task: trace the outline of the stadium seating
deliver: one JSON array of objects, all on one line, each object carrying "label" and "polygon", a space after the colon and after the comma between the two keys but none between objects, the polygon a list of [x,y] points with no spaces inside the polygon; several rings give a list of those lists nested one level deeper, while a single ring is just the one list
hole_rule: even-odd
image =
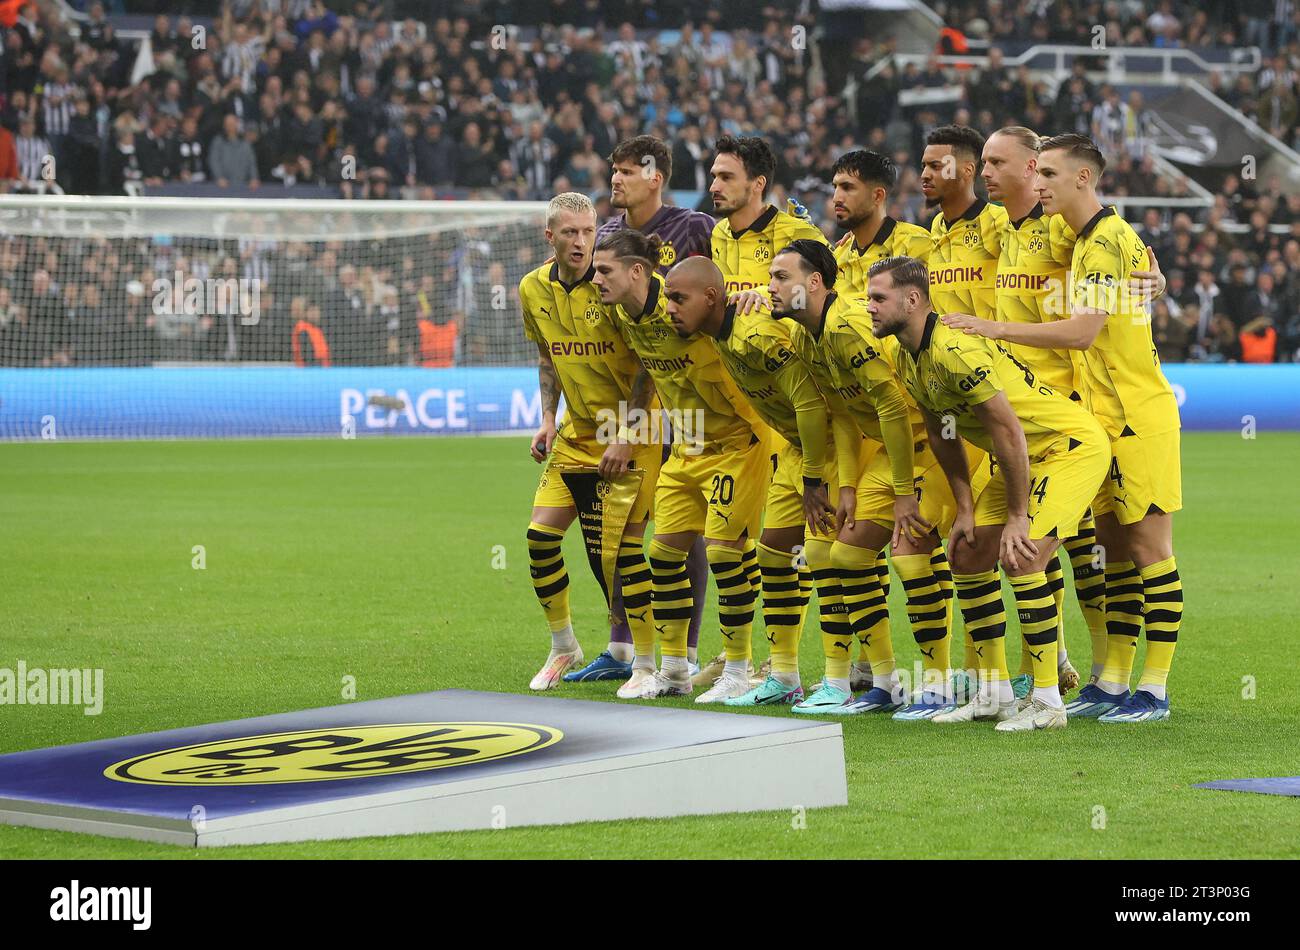
[{"label": "stadium seating", "polygon": [[[1003,0],[933,4],[935,49],[917,49],[909,34],[866,29],[865,3],[838,3],[821,13],[719,0],[708,3],[468,3],[452,17],[415,3],[358,4],[338,16],[312,0],[193,2],[175,19],[163,3],[131,3],[131,16],[29,3],[1,31],[7,53],[0,71],[0,191],[193,196],[537,200],[568,188],[592,193],[608,213],[606,156],[616,140],[646,131],[673,143],[675,200],[710,209],[706,188],[711,141],[725,132],[766,135],[780,158],[772,200],[798,195],[829,234],[833,229],[825,189],[829,166],[847,148],[862,145],[888,151],[904,172],[891,212],[902,221],[925,218],[914,169],[927,130],[949,120],[989,130],[1013,122],[1045,131],[1086,130],[1106,145],[1112,161],[1102,188],[1153,243],[1175,288],[1157,315],[1157,341],[1168,360],[1295,360],[1300,349],[1300,190],[1296,155],[1300,14],[1285,4],[1260,6],[1259,16],[1226,1],[1200,4],[1194,12],[1149,0],[1086,14],[1072,5]],[[44,293],[61,295],[52,308],[33,291],[34,258],[47,250],[13,235],[3,253],[19,264],[0,275],[0,364],[69,365],[117,359],[117,351],[79,338],[68,292],[84,305],[90,283],[82,261],[56,255]],[[527,346],[487,325],[460,333],[456,362],[510,363],[527,357]],[[1215,103],[1226,109],[1218,156],[1207,159],[1171,116],[1214,116]],[[176,354],[185,359],[290,360],[286,333],[275,345],[220,347]],[[447,250],[437,272],[459,287],[468,255]],[[433,323],[465,322],[465,307],[436,303]],[[122,298],[127,278],[114,277],[89,296]],[[247,262],[216,247],[208,263],[216,271]],[[413,341],[395,361],[428,365]],[[1262,162],[1257,173],[1237,168],[1247,147]],[[413,298],[403,290],[399,304],[414,329]],[[531,259],[506,262],[508,285]],[[140,359],[162,358],[151,343]]]}]

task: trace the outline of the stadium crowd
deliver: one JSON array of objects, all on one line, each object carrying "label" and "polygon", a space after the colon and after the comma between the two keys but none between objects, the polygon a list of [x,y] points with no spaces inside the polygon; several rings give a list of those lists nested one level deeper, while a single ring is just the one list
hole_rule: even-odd
[{"label": "stadium crowd", "polygon": [[[1059,87],[1004,65],[1000,41],[1090,43],[1099,24],[1108,43],[1168,47],[1259,45],[1267,63],[1257,74],[1209,81],[1225,99],[1285,142],[1297,144],[1300,6],[1290,0],[1210,1],[1190,11],[1168,0],[1072,4],[1003,0],[934,4],[947,24],[940,48],[987,40],[990,65],[980,70],[891,65],[891,44],[824,34],[816,4],[766,6],[723,0],[702,4],[550,0],[508,5],[478,0],[455,5],[455,16],[394,20],[418,5],[360,2],[341,15],[318,0],[234,0],[195,42],[196,19],[159,13],[149,38],[154,69],[135,83],[135,46],[120,39],[100,2],[76,25],[53,4],[26,3],[0,34],[0,190],[114,194],[176,181],[273,192],[302,181],[335,187],[344,197],[536,199],[569,189],[592,193],[608,214],[608,154],[617,140],[648,132],[672,144],[671,190],[707,199],[711,143],[722,134],[759,134],[771,141],[779,159],[772,201],[798,194],[829,235],[835,233],[826,186],[834,158],[856,145],[887,152],[903,171],[891,213],[900,220],[925,221],[916,161],[927,132],[948,120],[988,131],[1007,124],[1091,134],[1111,158],[1102,189],[1110,196],[1186,196],[1185,185],[1155,170],[1141,94],[1094,83],[1081,60]],[[298,288],[275,279],[308,259],[321,267],[339,248],[271,246],[252,254],[217,243],[194,250],[208,271],[264,278],[261,329],[219,332],[156,318],[127,350],[83,337],[84,317],[109,297],[115,321],[138,309],[124,283],[146,282],[157,251],[108,240],[90,248],[11,238],[1,244],[7,265],[0,274],[0,361],[56,365],[132,357],[291,359],[288,327],[316,307],[325,322],[365,318],[333,331],[359,341],[343,359],[433,360],[415,328],[421,323],[458,326],[457,363],[509,362],[528,354],[513,310],[481,309],[474,287],[514,286],[529,261],[499,261],[448,238],[409,258],[427,273],[384,279],[407,264],[403,248],[356,275],[364,303],[336,312],[324,283]],[[1281,196],[1277,183],[1230,178],[1209,210],[1127,209],[1159,254],[1171,288],[1154,313],[1160,347],[1168,360],[1291,361],[1300,348],[1300,196]],[[900,93],[960,86],[957,102],[926,105]],[[418,287],[431,276],[434,289],[421,306]]]}]

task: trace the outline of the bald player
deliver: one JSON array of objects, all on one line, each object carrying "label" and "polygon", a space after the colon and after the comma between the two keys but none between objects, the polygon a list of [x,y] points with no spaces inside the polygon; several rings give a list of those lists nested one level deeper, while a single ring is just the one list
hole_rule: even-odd
[{"label": "bald player", "polygon": [[[842,611],[826,609],[840,603],[839,583],[831,580],[830,552],[834,525],[828,490],[838,482],[835,444],[847,445],[849,466],[856,474],[857,446],[861,440],[850,416],[842,412],[833,422],[842,439],[830,440],[831,410],[808,367],[796,353],[787,324],[762,308],[743,313],[727,301],[722,273],[710,260],[692,259],[678,264],[669,272],[667,310],[678,333],[685,338],[699,332],[713,339],[725,367],[759,416],[773,429],[782,443],[772,457],[773,477],[767,496],[759,551],[760,563],[767,554],[782,563],[783,574],[763,569],[762,590],[767,638],[771,646],[772,672],[750,690],[723,700],[728,705],[792,705],[804,699],[798,668],[800,629],[790,603],[799,595],[793,569],[799,544],[818,582],[824,634],[842,642],[846,650],[852,639]],[[829,256],[829,251],[821,242],[811,242]]]}]

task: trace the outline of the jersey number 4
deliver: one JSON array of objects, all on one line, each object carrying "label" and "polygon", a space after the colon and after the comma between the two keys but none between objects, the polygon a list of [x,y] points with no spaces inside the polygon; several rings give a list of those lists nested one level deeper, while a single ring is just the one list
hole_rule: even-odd
[{"label": "jersey number 4", "polygon": [[1118,462],[1116,458],[1112,458],[1109,474],[1109,478],[1116,483],[1117,486],[1122,489],[1124,486],[1124,480],[1118,466]]}]

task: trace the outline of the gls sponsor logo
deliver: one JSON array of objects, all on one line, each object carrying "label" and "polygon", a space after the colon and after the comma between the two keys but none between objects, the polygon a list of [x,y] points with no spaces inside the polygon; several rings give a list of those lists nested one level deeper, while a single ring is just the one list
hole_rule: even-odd
[{"label": "gls sponsor logo", "polygon": [[216,740],[196,745],[153,752],[109,765],[102,774],[116,781],[155,785],[235,785],[313,782],[417,772],[504,758],[535,751],[560,742],[564,733],[552,727],[516,723],[448,722],[346,726]]},{"label": "gls sponsor logo", "polygon": [[869,346],[864,349],[854,354],[850,359],[850,366],[855,369],[859,368],[872,360],[876,359],[880,354]]},{"label": "gls sponsor logo", "polygon": [[984,367],[979,367],[970,375],[960,381],[959,388],[964,392],[970,392],[977,386],[989,377],[990,373],[988,369]]},{"label": "gls sponsor logo", "polygon": [[135,931],[150,930],[152,891],[151,887],[81,887],[80,882],[74,878],[68,887],[56,887],[50,893],[51,900],[50,919],[56,921],[131,921]]}]

